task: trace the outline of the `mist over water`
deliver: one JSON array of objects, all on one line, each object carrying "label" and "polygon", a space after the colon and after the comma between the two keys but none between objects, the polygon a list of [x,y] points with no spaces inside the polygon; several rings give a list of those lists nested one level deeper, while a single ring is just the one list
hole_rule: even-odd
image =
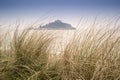
[{"label": "mist over water", "polygon": [[[106,30],[112,28],[110,29],[120,26],[119,16],[116,15],[116,17],[103,18],[99,18],[99,16],[95,18],[96,17],[92,18],[85,18],[83,17],[78,23],[75,27],[77,29],[73,30],[51,30],[53,29],[49,30],[42,30],[36,29],[38,30],[32,30],[31,28],[31,31],[33,31],[37,33],[37,32],[41,33],[42,32],[47,33],[51,33],[55,38],[53,44],[50,46],[51,52],[52,53],[56,52],[59,53],[63,51],[64,51],[65,48],[67,44],[71,41],[74,36],[74,34],[81,35],[85,32],[86,32],[92,27],[96,29],[96,31],[101,30],[99,29],[104,30]],[[0,27],[3,28],[4,31],[2,32],[6,31],[10,31],[11,33],[10,37],[11,36],[12,38],[15,29],[16,29],[17,26],[19,26],[19,30],[20,32],[24,29],[31,27],[32,26],[30,25],[32,24],[26,25],[27,24],[17,22],[17,23],[10,24],[6,25],[6,24],[3,26]],[[36,25],[38,26],[37,27],[37,28],[39,27],[41,23],[38,23],[40,24],[31,25],[34,27],[36,27]],[[69,24],[71,24],[70,22]]]},{"label": "mist over water", "polygon": [[51,53],[57,52],[58,54],[64,51],[64,50],[66,46],[70,41],[73,37],[74,34],[76,30],[51,30],[47,31],[55,34],[52,34],[56,37],[52,45],[51,46]]}]

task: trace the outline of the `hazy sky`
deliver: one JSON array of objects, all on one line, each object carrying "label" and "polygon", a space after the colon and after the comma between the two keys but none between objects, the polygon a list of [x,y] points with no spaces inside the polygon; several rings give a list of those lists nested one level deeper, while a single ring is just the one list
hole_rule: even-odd
[{"label": "hazy sky", "polygon": [[119,14],[120,8],[120,0],[0,0],[0,16],[1,22],[3,18],[3,20],[20,19],[26,19],[28,21],[34,19],[34,20],[39,18],[44,19],[44,18],[48,18],[47,20],[48,22],[56,19],[60,19],[67,22],[73,23],[73,25],[77,24],[77,23],[81,17],[81,16],[90,15],[88,16],[93,15],[94,17],[97,13],[97,15],[104,14],[108,15],[115,14]]}]

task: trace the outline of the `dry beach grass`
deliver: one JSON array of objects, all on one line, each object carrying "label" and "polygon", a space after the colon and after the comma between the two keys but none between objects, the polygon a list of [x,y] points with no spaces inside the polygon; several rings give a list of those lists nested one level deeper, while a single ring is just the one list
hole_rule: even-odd
[{"label": "dry beach grass", "polygon": [[[57,55],[52,55],[50,52],[50,46],[56,38],[50,33],[45,32],[47,31],[43,31],[43,33],[29,30],[30,29],[25,29],[21,31],[20,32],[18,28],[13,32],[13,36],[8,35],[11,33],[7,32],[3,34],[2,35],[3,30],[0,34],[0,80],[120,80],[120,30],[118,25],[117,27],[111,28],[97,29],[93,27],[89,28],[86,30],[81,32],[81,33],[76,31],[76,32],[73,36],[73,37],[66,46],[64,50],[61,54]],[[9,38],[5,38],[9,36],[11,40],[6,40]],[[10,48],[8,50],[6,46]]]}]

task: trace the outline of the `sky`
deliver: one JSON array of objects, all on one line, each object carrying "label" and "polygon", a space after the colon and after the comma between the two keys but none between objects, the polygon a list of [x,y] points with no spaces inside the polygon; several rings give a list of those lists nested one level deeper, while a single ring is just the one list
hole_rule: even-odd
[{"label": "sky", "polygon": [[119,14],[120,10],[120,0],[0,0],[0,21],[3,22],[7,21],[9,22],[13,20],[17,20],[18,19],[30,22],[31,21],[40,19],[41,20],[46,20],[43,22],[49,22],[58,19],[62,20],[66,22],[72,23],[72,25],[76,25],[82,16],[92,16],[104,14],[105,15],[112,15]]}]

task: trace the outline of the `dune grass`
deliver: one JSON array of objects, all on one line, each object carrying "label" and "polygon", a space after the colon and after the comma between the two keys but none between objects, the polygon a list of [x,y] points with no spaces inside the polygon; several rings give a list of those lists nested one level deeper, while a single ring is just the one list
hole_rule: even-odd
[{"label": "dune grass", "polygon": [[[51,52],[50,44],[54,44],[54,39],[55,39],[54,35],[46,31],[34,31],[27,29],[21,30],[18,28],[13,32],[13,36],[10,36],[10,32],[6,34],[0,34],[0,80],[120,80],[120,31],[119,27],[115,28],[99,29],[92,27],[80,33],[80,32],[76,33],[66,46],[64,50],[58,55],[54,55]],[[4,37],[8,37],[8,35],[10,40],[6,40],[9,39]],[[58,52],[53,52],[56,53]]]},{"label": "dune grass", "polygon": [[118,31],[116,31],[120,29],[116,28],[118,29],[104,30],[94,31],[94,29],[91,29],[83,34],[82,35],[84,36],[80,36],[80,34],[76,36],[74,36],[74,38],[67,46],[64,53],[63,58],[65,66],[66,79],[69,80],[81,79],[82,80],[119,80],[120,78],[120,35],[118,35]]}]

